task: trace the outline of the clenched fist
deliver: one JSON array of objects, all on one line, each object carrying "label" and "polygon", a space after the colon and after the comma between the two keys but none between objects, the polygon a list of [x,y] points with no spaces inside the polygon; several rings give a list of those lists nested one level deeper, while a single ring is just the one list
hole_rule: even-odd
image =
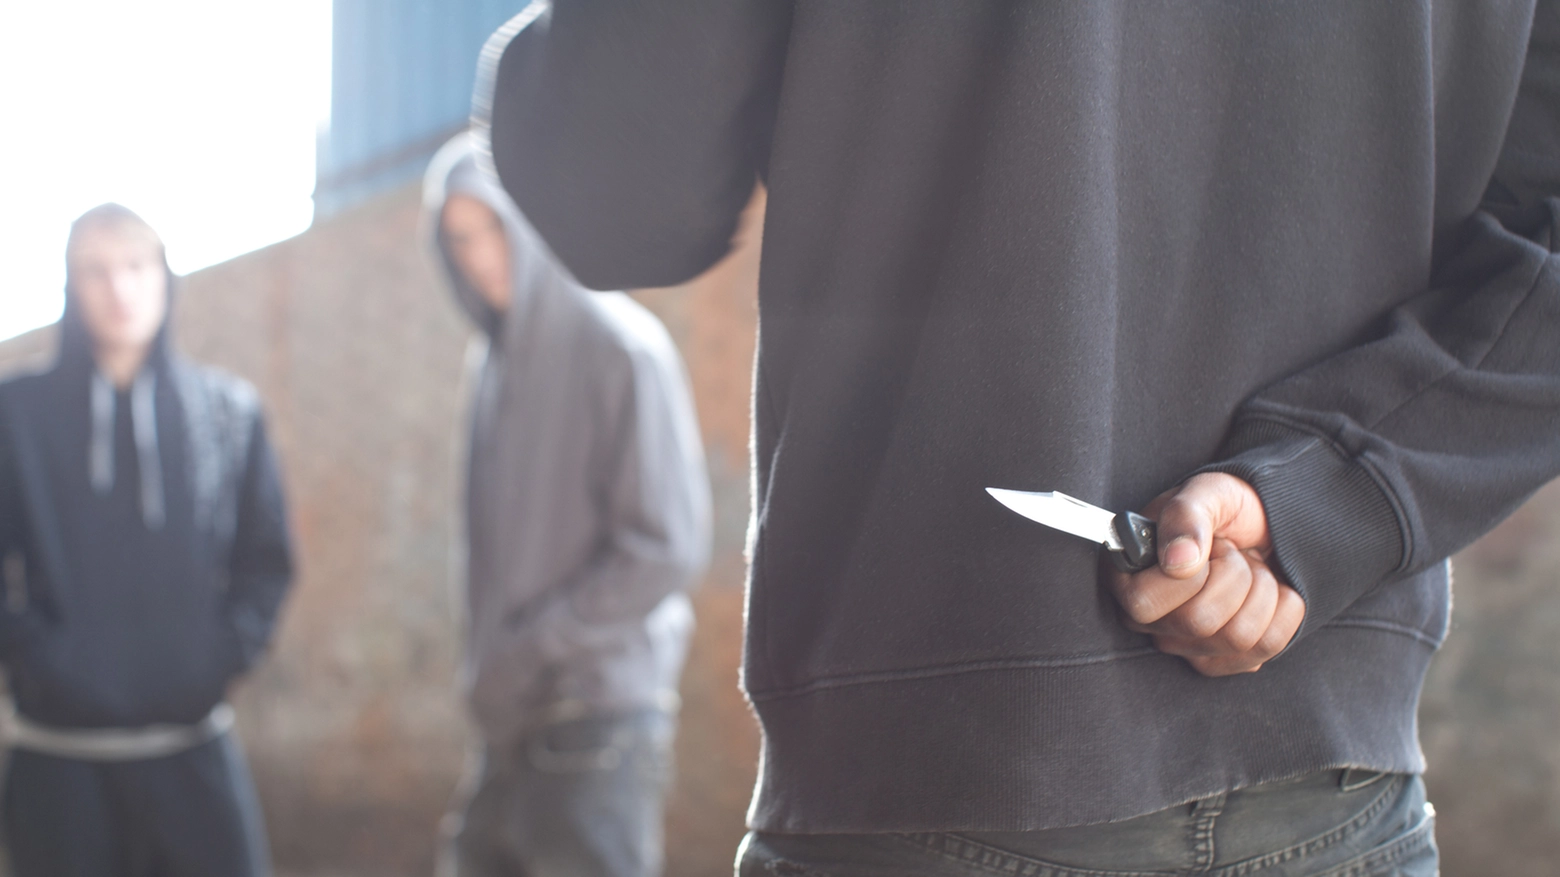
[{"label": "clenched fist", "polygon": [[1304,602],[1295,590],[1277,579],[1268,563],[1271,547],[1264,508],[1252,487],[1235,476],[1206,472],[1157,497],[1142,513],[1158,523],[1159,564],[1134,574],[1113,573],[1112,585],[1129,629],[1151,635],[1158,650],[1184,658],[1203,675],[1221,676],[1254,671],[1286,647],[1301,625],[1305,612]]}]

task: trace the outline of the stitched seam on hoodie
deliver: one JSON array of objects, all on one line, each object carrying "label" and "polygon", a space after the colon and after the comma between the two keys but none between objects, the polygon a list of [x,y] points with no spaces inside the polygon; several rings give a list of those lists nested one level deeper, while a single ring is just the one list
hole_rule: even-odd
[{"label": "stitched seam on hoodie", "polygon": [[1350,618],[1332,619],[1320,629],[1335,628],[1354,628],[1380,631],[1413,639],[1434,648],[1439,647],[1441,641],[1422,630],[1403,624],[1385,619],[1361,618]]},{"label": "stitched seam on hoodie", "polygon": [[990,671],[1040,669],[1065,669],[1158,655],[1158,650],[1151,647],[1102,653],[1021,659],[976,661],[902,670],[870,672],[821,677],[800,685],[749,692],[749,696],[754,702],[804,695],[821,690],[896,681],[927,679]]}]

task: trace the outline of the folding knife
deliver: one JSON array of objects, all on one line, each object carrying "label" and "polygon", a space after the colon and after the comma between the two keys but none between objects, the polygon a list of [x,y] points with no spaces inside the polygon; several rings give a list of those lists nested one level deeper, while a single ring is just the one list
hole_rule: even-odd
[{"label": "folding knife", "polygon": [[1139,572],[1158,563],[1155,522],[1133,512],[1114,513],[1058,492],[1027,492],[987,487],[987,492],[1009,509],[1031,520],[1102,545],[1112,563],[1123,572]]}]

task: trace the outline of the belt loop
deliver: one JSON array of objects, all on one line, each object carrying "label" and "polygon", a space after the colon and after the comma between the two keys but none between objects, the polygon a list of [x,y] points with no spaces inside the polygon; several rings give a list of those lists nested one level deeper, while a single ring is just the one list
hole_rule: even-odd
[{"label": "belt loop", "polygon": [[1227,800],[1225,792],[1214,796],[1198,800],[1194,803],[1191,815],[1193,865],[1192,870],[1201,872],[1211,870],[1216,859],[1214,832],[1216,819],[1221,815]]}]

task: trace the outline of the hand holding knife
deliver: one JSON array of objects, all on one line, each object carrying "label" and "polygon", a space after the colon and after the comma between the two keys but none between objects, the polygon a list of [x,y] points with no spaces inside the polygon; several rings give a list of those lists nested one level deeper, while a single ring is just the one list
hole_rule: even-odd
[{"label": "hand holding knife", "polygon": [[1009,509],[1029,519],[1069,534],[1090,540],[1104,547],[1111,562],[1122,572],[1133,573],[1150,568],[1158,563],[1156,523],[1132,511],[1114,513],[1058,492],[1028,492],[988,487],[987,492]]},{"label": "hand holding knife", "polygon": [[[1130,511],[1113,512],[1057,492],[1029,492],[987,487],[987,492],[1008,508],[1026,518],[1103,546],[1110,561],[1125,575],[1107,577],[1105,584],[1121,607],[1127,628],[1151,636],[1159,651],[1182,657],[1201,674],[1219,676],[1255,671],[1289,644],[1305,619],[1306,605],[1299,593],[1278,578],[1269,562],[1272,547],[1262,500],[1248,483],[1225,473],[1199,473],[1161,495],[1148,506],[1158,521]],[[1158,555],[1161,531],[1166,542],[1165,564]]]}]

